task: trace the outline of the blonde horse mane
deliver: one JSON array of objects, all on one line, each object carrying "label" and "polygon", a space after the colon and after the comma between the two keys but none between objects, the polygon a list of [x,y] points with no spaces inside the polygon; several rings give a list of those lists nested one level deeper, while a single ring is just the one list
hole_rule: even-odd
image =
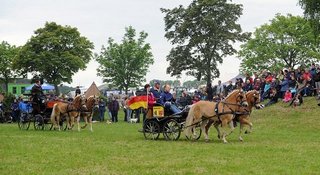
[{"label": "blonde horse mane", "polygon": [[228,94],[226,98],[223,100],[225,101],[232,97],[236,94],[239,93],[243,93],[243,90],[241,89],[236,89],[234,90]]},{"label": "blonde horse mane", "polygon": [[81,107],[81,103],[82,97],[83,96],[79,95],[75,97],[72,103],[73,106],[77,109],[79,109]]},{"label": "blonde horse mane", "polygon": [[86,102],[86,107],[90,110],[93,108],[97,101],[96,97],[95,96],[92,96],[88,97],[88,98]]}]

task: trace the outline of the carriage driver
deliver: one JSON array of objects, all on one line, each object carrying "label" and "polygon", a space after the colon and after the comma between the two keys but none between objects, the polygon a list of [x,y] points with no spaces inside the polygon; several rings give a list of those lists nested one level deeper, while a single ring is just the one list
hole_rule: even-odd
[{"label": "carriage driver", "polygon": [[42,89],[40,80],[36,80],[35,83],[36,84],[32,87],[31,91],[33,104],[34,104],[34,112],[36,113],[40,113],[41,97],[42,95],[43,97],[43,91]]},{"label": "carriage driver", "polygon": [[173,113],[174,114],[178,114],[182,112],[174,103],[174,99],[172,94],[170,93],[170,89],[171,89],[170,85],[165,84],[167,85],[164,86],[164,90],[160,95],[160,104],[161,104],[166,108],[170,109]]}]

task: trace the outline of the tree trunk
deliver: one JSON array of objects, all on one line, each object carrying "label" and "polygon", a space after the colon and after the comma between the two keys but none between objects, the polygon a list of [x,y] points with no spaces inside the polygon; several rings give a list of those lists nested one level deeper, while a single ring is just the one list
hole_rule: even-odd
[{"label": "tree trunk", "polygon": [[210,82],[211,84],[211,58],[206,58],[208,59],[207,62],[207,66],[206,75],[207,73],[206,78],[207,86]]},{"label": "tree trunk", "polygon": [[7,81],[5,81],[5,92],[8,93],[9,93],[8,84],[10,83]]},{"label": "tree trunk", "polygon": [[58,85],[54,84],[55,90],[55,94],[59,96],[60,94],[59,90]]},{"label": "tree trunk", "polygon": [[128,86],[123,87],[125,88],[125,95],[128,95]]}]

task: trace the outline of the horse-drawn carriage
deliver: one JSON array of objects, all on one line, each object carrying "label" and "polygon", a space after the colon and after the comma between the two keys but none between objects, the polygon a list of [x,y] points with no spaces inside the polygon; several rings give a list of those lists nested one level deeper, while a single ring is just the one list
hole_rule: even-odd
[{"label": "horse-drawn carriage", "polygon": [[[218,137],[222,139],[227,144],[226,137],[234,130],[233,121],[237,120],[240,124],[239,140],[243,142],[242,136],[243,126],[246,125],[250,127],[250,131],[252,127],[252,124],[249,117],[253,107],[260,109],[260,95],[258,91],[252,90],[254,91],[245,92],[241,90],[233,90],[224,100],[217,102],[201,101],[193,105],[189,108],[185,108],[180,114],[173,114],[167,109],[160,105],[156,105],[151,109],[148,110],[148,114],[143,127],[144,138],[154,140],[158,139],[161,133],[163,133],[165,140],[176,140],[180,138],[181,131],[186,130],[186,137],[190,140],[199,140],[203,130],[205,136],[205,140],[208,140],[208,132],[211,125],[214,125],[218,132]],[[230,129],[230,133],[227,133],[226,129],[229,125]]]},{"label": "horse-drawn carriage", "polygon": [[[36,104],[31,101],[21,102],[19,103],[20,115],[18,122],[18,125],[21,130],[28,130],[30,126],[31,123],[33,123],[35,131],[36,130],[51,130],[53,126],[50,120],[51,112],[52,114],[52,109],[55,103],[59,102],[60,101],[50,100],[48,101],[44,98],[40,99],[42,100],[41,104]],[[35,112],[34,109],[36,105],[38,105],[39,111],[40,112]],[[60,124],[62,127],[65,120],[65,119],[61,119]]]},{"label": "horse-drawn carriage", "polygon": [[[187,105],[184,109],[183,108],[181,113],[175,114],[174,114],[168,109],[159,104],[155,104],[152,109],[148,109],[147,113],[147,117],[145,121],[144,122],[143,128],[143,132],[145,139],[156,140],[158,139],[161,133],[162,133],[165,139],[168,140],[178,140],[185,126],[185,122],[188,115],[189,108]],[[196,126],[196,131],[193,132],[197,134],[196,139],[200,139],[201,133],[200,126]],[[187,139],[191,139],[188,136]]]}]

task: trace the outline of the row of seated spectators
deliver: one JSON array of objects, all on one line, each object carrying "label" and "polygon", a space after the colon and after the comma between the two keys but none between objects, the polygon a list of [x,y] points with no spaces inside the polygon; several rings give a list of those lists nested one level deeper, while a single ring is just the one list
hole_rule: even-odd
[{"label": "row of seated spectators", "polygon": [[262,101],[267,98],[271,99],[271,104],[276,103],[280,97],[285,102],[290,102],[295,97],[302,99],[302,96],[315,96],[320,94],[320,66],[318,65],[312,64],[310,68],[298,68],[294,70],[290,69],[284,69],[278,72],[271,72],[265,70],[259,73],[255,72],[252,76],[247,73],[244,79],[237,79],[235,85],[230,82],[226,85],[222,86],[220,81],[217,85],[213,87],[209,84],[206,89],[207,95],[206,93],[207,100],[220,99],[236,88],[241,88],[246,91],[254,90],[258,90],[260,92]]}]

